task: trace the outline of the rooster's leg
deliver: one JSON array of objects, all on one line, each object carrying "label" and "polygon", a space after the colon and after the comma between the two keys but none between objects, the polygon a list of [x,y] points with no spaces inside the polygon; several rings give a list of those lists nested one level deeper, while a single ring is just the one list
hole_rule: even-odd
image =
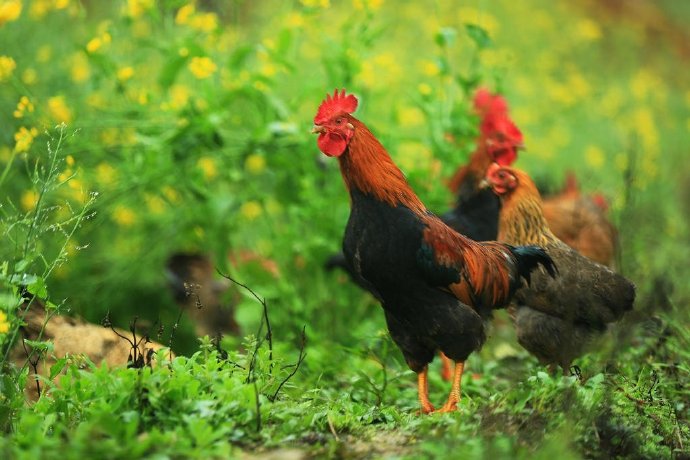
[{"label": "rooster's leg", "polygon": [[451,390],[447,401],[444,405],[438,412],[451,412],[457,410],[457,405],[460,400],[461,392],[460,388],[461,380],[464,368],[464,362],[456,362],[453,377]]},{"label": "rooster's leg", "polygon": [[419,399],[421,407],[421,412],[424,414],[428,414],[434,411],[434,407],[430,402],[428,396],[428,382],[427,378],[428,370],[428,366],[425,366],[423,370],[417,374],[418,378],[418,387]]},{"label": "rooster's leg", "polygon": [[446,381],[450,381],[452,377],[451,366],[451,360],[442,352],[440,352],[440,357],[442,366],[441,371],[441,375],[442,379]]}]

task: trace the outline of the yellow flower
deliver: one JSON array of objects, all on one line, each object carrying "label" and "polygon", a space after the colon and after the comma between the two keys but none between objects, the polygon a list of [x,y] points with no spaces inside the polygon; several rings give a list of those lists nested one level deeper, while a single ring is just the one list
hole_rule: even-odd
[{"label": "yellow flower", "polygon": [[124,82],[130,79],[134,75],[134,71],[133,67],[129,66],[128,66],[120,68],[117,72],[117,77],[119,81]]},{"label": "yellow flower", "polygon": [[122,205],[118,205],[114,210],[112,216],[114,221],[119,225],[123,227],[129,227],[133,225],[136,221],[136,215],[133,210],[127,207]]},{"label": "yellow flower", "polygon": [[206,156],[207,157],[201,157],[197,162],[197,166],[201,169],[206,180],[210,180],[217,176],[217,168],[216,163],[214,159]]},{"label": "yellow flower", "polygon": [[423,74],[431,77],[436,76],[440,73],[440,69],[438,65],[434,62],[429,60],[425,60],[420,63],[420,68]]},{"label": "yellow flower", "polygon": [[245,169],[249,172],[253,174],[259,174],[264,171],[266,164],[265,158],[261,155],[256,153],[248,156],[245,161]]},{"label": "yellow flower", "polygon": [[375,11],[379,9],[383,3],[383,0],[353,0],[353,7],[357,10],[362,10],[367,9],[371,11]]},{"label": "yellow flower", "polygon": [[34,106],[26,96],[22,96],[19,101],[17,107],[13,113],[14,118],[23,118],[26,112],[32,113],[34,110]]},{"label": "yellow flower", "polygon": [[8,318],[5,312],[1,311],[0,312],[0,334],[4,334],[8,332],[9,330],[9,325]]},{"label": "yellow flower", "polygon": [[589,145],[585,150],[584,154],[587,165],[595,169],[600,169],[604,165],[605,159],[605,155],[602,149],[593,145]]},{"label": "yellow flower", "polygon": [[424,83],[420,83],[418,86],[418,92],[424,96],[427,96],[431,95],[433,91],[432,87],[428,84]]},{"label": "yellow flower", "polygon": [[18,19],[21,13],[22,7],[22,3],[18,0],[6,0],[4,1],[0,1],[0,26],[4,25],[5,23],[14,21]]},{"label": "yellow flower", "polygon": [[68,7],[70,3],[70,0],[55,0],[55,4],[54,5],[56,10],[59,10],[64,9]]},{"label": "yellow flower", "polygon": [[194,15],[189,23],[191,27],[197,30],[208,33],[213,31],[217,29],[218,25],[218,19],[215,13],[209,12],[211,13],[206,13]]},{"label": "yellow flower", "polygon": [[16,67],[16,63],[12,57],[6,56],[0,56],[0,82],[7,80],[11,76],[13,72]]},{"label": "yellow flower", "polygon": [[100,37],[96,37],[92,39],[87,43],[86,48],[89,53],[94,53],[100,49],[103,45],[103,41]]},{"label": "yellow flower", "polygon": [[72,119],[72,114],[69,108],[67,107],[64,96],[56,96],[48,99],[47,103],[49,112],[55,121],[63,123],[69,123]]},{"label": "yellow flower", "polygon": [[144,14],[144,12],[152,8],[153,6],[153,0],[127,0],[127,4],[125,10],[126,15],[133,18],[137,18]]},{"label": "yellow flower", "polygon": [[75,162],[75,161],[72,155],[67,155],[65,158],[65,163],[70,167],[74,166]]},{"label": "yellow flower", "polygon": [[189,24],[191,18],[195,12],[195,7],[193,3],[189,3],[181,7],[178,11],[175,18],[175,23],[180,25],[185,24]]},{"label": "yellow flower", "polygon": [[84,54],[80,52],[72,55],[71,59],[71,63],[70,72],[71,78],[74,82],[79,83],[86,81],[90,78],[90,68],[88,60]]},{"label": "yellow flower", "polygon": [[170,202],[175,203],[179,201],[180,200],[180,196],[178,192],[173,188],[169,186],[165,186],[162,190],[162,191],[165,196]]},{"label": "yellow flower", "polygon": [[575,36],[585,41],[598,41],[602,36],[602,32],[600,26],[595,22],[589,19],[584,19],[579,21],[576,25],[575,30]]},{"label": "yellow flower", "polygon": [[254,200],[246,202],[241,206],[240,213],[246,220],[251,221],[259,217],[262,213],[262,209],[261,204]]},{"label": "yellow flower", "polygon": [[403,107],[399,112],[399,122],[402,127],[417,127],[423,125],[425,121],[424,113],[418,108],[414,107]]},{"label": "yellow flower", "polygon": [[36,0],[31,2],[31,6],[29,12],[32,19],[40,19],[47,14],[50,9],[51,9],[51,5],[49,0]]},{"label": "yellow flower", "polygon": [[302,28],[305,24],[304,16],[297,12],[291,12],[286,16],[285,23],[288,28],[293,28],[295,29]]},{"label": "yellow flower", "polygon": [[28,190],[23,193],[20,200],[21,205],[24,210],[27,211],[33,210],[38,202],[39,196],[38,192],[32,190]]},{"label": "yellow flower", "polygon": [[98,181],[101,185],[107,186],[111,184],[116,180],[117,176],[117,172],[114,167],[107,163],[103,162],[96,166],[96,177]]},{"label": "yellow flower", "polygon": [[26,129],[28,128],[22,126],[17,131],[14,136],[15,142],[15,146],[14,148],[15,152],[24,152],[28,151],[32,144],[34,139],[38,134],[37,128]]},{"label": "yellow flower", "polygon": [[328,8],[330,5],[330,0],[300,0],[301,3],[305,6],[315,8],[313,7]]},{"label": "yellow flower", "polygon": [[200,79],[204,79],[209,77],[216,72],[217,68],[216,64],[208,57],[193,57],[189,64],[189,68],[192,73],[196,78]]},{"label": "yellow flower", "polygon": [[22,74],[21,78],[23,83],[29,86],[32,85],[36,84],[38,80],[38,75],[36,70],[32,68],[26,68]]},{"label": "yellow flower", "polygon": [[161,197],[154,195],[150,194],[146,194],[144,197],[148,210],[153,214],[161,214],[165,211],[166,205],[165,201]]}]

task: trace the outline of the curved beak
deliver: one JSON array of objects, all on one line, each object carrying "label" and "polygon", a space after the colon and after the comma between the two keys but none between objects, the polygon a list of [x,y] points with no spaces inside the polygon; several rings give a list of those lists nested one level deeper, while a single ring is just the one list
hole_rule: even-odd
[{"label": "curved beak", "polygon": [[314,125],[311,131],[312,134],[322,133],[325,132],[325,128],[322,126],[318,125]]},{"label": "curved beak", "polygon": [[481,190],[486,189],[491,187],[491,183],[486,177],[479,182],[478,187]]}]

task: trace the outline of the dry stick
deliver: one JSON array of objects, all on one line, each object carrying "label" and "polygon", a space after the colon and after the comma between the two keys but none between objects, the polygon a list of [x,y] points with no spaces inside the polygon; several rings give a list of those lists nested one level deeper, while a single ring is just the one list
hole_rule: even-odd
[{"label": "dry stick", "polygon": [[300,350],[297,363],[291,373],[281,382],[273,395],[269,398],[272,403],[276,399],[279,392],[284,384],[291,378],[296,374],[301,364],[304,360],[306,356],[305,350],[306,340],[306,334],[305,330],[307,325],[304,325],[302,330]]},{"label": "dry stick", "polygon": [[273,361],[272,360],[273,355],[272,334],[272,330],[269,318],[267,304],[265,298],[262,298],[254,291],[248,286],[244,284],[237,281],[228,275],[224,274],[218,270],[216,271],[223,277],[246,290],[258,301],[262,304],[263,310],[263,318],[266,323],[267,327],[267,332],[266,339],[268,340],[269,348],[269,360]]},{"label": "dry stick", "polygon": [[31,366],[34,372],[34,376],[37,389],[37,393],[40,398],[41,394],[41,389],[38,377],[38,371],[37,366],[40,359],[40,353],[38,354],[35,360],[32,360],[31,357],[34,353],[34,351],[29,352],[26,346],[25,338],[22,338],[22,344],[23,348],[27,356],[27,361]]}]

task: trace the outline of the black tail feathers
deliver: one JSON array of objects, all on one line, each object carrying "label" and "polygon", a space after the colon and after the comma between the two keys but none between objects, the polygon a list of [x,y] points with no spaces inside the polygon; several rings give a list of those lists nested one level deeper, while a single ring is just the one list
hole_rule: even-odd
[{"label": "black tail feathers", "polygon": [[324,268],[328,271],[332,271],[333,269],[338,268],[342,269],[350,273],[349,265],[348,265],[344,255],[342,252],[340,252],[331,255],[324,264]]},{"label": "black tail feathers", "polygon": [[542,265],[549,275],[554,279],[558,273],[558,270],[554,262],[544,249],[538,246],[518,246],[511,249],[517,260],[519,276],[525,279],[529,285],[530,281],[531,273],[538,265]]}]

